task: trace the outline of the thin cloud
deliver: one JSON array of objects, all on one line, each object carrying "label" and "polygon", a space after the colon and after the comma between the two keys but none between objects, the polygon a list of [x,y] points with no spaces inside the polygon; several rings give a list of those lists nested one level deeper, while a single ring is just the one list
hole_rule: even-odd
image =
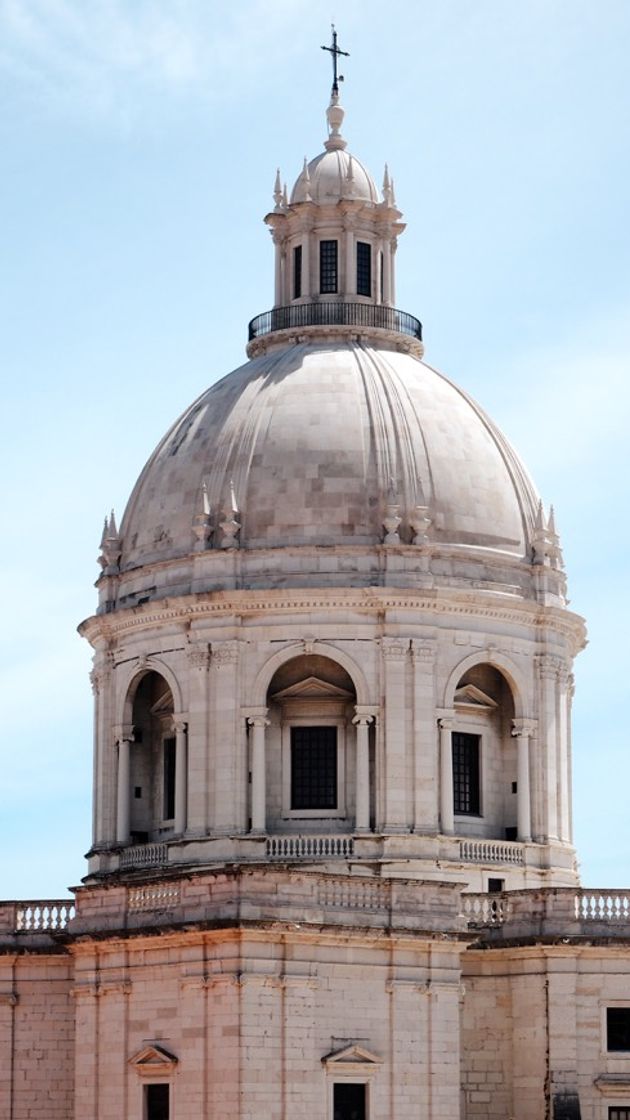
[{"label": "thin cloud", "polygon": [[[131,93],[141,98],[142,91],[201,95],[212,98],[252,86],[283,52],[288,38],[297,51],[306,37],[304,0],[249,0],[232,8],[198,0],[138,0],[131,6],[123,0],[93,0],[88,4],[71,3],[66,0],[0,0],[0,72],[17,89],[52,109],[82,113],[114,111],[124,102],[127,115]],[[136,100],[135,112],[142,111]]]}]

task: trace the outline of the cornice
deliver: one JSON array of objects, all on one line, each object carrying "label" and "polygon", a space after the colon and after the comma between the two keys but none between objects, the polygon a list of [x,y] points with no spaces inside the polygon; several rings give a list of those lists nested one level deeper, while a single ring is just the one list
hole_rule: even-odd
[{"label": "cornice", "polygon": [[529,627],[536,630],[551,629],[569,641],[572,653],[578,653],[586,643],[585,622],[580,616],[564,609],[526,601],[510,601],[486,591],[464,592],[446,589],[419,591],[385,588],[348,588],[343,590],[325,589],[230,590],[167,598],[140,606],[125,608],[103,615],[94,615],[80,624],[79,632],[93,644],[104,637],[111,642],[122,636],[160,626],[178,624],[185,630],[194,622],[228,615],[250,617],[267,613],[278,615],[298,615],[322,610],[330,612],[381,614],[390,610],[407,610],[440,616],[465,617]]}]

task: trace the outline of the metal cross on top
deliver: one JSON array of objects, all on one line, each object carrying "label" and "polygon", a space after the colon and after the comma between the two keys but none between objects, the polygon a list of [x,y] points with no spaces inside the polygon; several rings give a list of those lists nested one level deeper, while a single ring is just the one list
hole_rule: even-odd
[{"label": "metal cross on top", "polygon": [[332,90],[333,94],[338,94],[339,90],[338,86],[338,82],[344,80],[343,75],[338,75],[338,57],[341,56],[349,57],[349,53],[338,48],[337,43],[337,33],[334,24],[332,24],[332,46],[322,46],[321,49],[328,51],[332,55],[333,69],[333,83]]}]

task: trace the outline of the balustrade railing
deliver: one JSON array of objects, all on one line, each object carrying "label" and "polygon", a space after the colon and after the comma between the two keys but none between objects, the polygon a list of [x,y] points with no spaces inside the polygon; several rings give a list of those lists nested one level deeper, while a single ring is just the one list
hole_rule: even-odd
[{"label": "balustrade railing", "polygon": [[267,838],[266,847],[267,857],[271,859],[298,859],[302,860],[336,858],[350,858],[354,852],[354,844],[353,837],[339,835],[337,836],[272,836]]},{"label": "balustrade railing", "polygon": [[462,911],[468,922],[470,928],[484,928],[503,925],[508,918],[510,911],[510,903],[509,898],[502,894],[471,894],[462,894]]},{"label": "balustrade railing", "polygon": [[165,866],[168,861],[168,846],[164,843],[147,843],[127,847],[122,850],[120,856],[120,870],[128,869]]},{"label": "balustrade railing", "polygon": [[408,313],[383,305],[322,301],[322,302],[299,304],[275,308],[256,317],[250,321],[248,330],[249,342],[277,331],[316,326],[352,326],[382,329],[422,340],[422,325],[418,319]]},{"label": "balustrade railing", "polygon": [[502,841],[482,839],[463,839],[459,841],[460,851],[460,859],[465,862],[486,863],[521,865],[524,861],[522,844]]},{"label": "balustrade railing", "polygon": [[73,900],[44,900],[42,901],[23,901],[16,903],[15,912],[15,932],[59,932],[65,930],[75,913],[75,906]]},{"label": "balustrade railing", "polygon": [[586,922],[604,922],[615,923],[630,922],[630,892],[622,890],[598,891],[582,890],[575,895],[575,915],[577,919]]},{"label": "balustrade railing", "polygon": [[135,912],[153,911],[173,908],[179,905],[181,897],[180,883],[155,883],[142,886],[128,888],[128,911]]}]

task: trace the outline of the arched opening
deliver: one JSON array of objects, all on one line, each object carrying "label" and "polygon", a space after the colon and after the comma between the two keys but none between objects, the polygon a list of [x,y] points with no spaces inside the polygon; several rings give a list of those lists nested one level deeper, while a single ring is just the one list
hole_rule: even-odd
[{"label": "arched opening", "polygon": [[129,766],[129,806],[130,838],[132,843],[141,843],[158,839],[174,831],[176,804],[176,738],[173,721],[174,705],[172,692],[166,680],[156,671],[151,670],[142,677],[135,692],[132,708],[133,740],[131,744]]},{"label": "arched opening", "polygon": [[482,663],[469,668],[458,681],[454,697],[455,720],[451,738],[453,773],[453,805],[456,834],[513,840],[517,839],[517,749],[512,733],[515,710],[513,694],[505,676],[493,665]]},{"label": "arched opening", "polygon": [[275,672],[267,689],[266,782],[267,799],[266,818],[268,831],[349,832],[355,826],[357,765],[356,753],[357,729],[354,723],[357,696],[354,683],[346,670],[331,658],[314,654],[305,654],[283,663]]}]

